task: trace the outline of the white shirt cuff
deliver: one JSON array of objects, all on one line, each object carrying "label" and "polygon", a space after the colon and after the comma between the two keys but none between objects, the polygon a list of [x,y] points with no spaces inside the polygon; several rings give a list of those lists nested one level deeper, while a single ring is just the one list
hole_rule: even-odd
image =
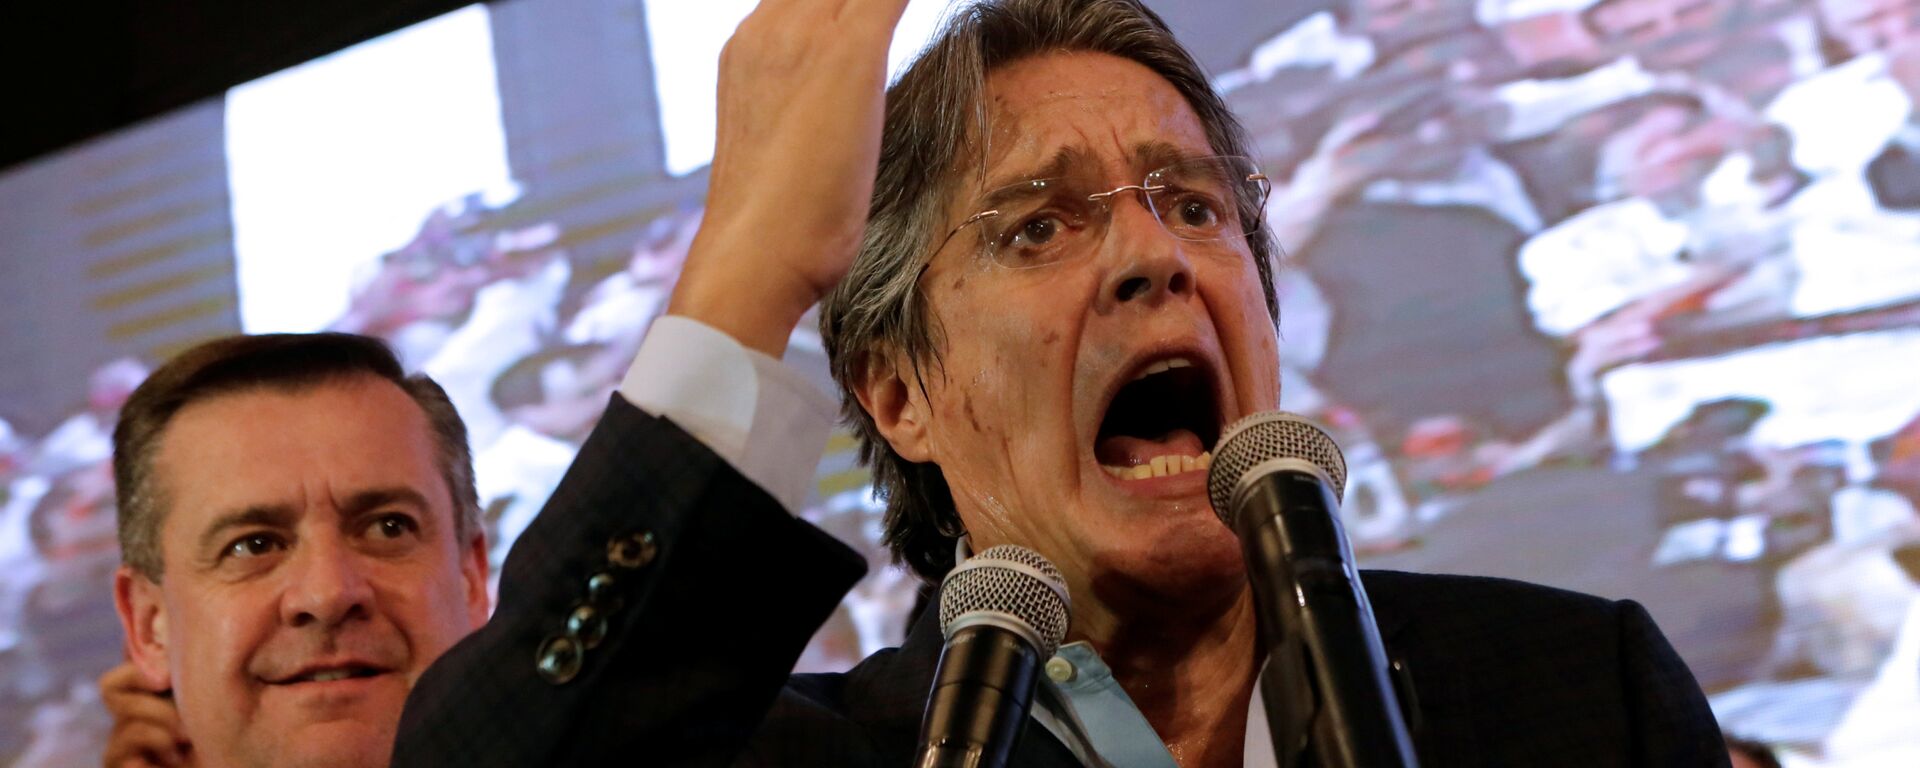
[{"label": "white shirt cuff", "polygon": [[746,348],[728,335],[693,319],[664,315],[653,321],[618,391],[633,406],[679,425],[781,503],[791,513],[798,511],[807,498],[837,414],[835,403],[794,371],[768,355]]}]

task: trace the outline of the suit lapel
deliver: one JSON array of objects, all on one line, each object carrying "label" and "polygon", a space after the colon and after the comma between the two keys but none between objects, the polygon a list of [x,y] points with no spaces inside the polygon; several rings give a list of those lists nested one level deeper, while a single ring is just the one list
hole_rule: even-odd
[{"label": "suit lapel", "polygon": [[1418,754],[1424,765],[1472,765],[1481,763],[1473,726],[1471,688],[1458,666],[1421,634],[1422,624],[1417,619],[1419,603],[1399,587],[1398,574],[1363,572],[1363,580],[1388,659],[1406,666],[1419,723],[1410,722]]}]

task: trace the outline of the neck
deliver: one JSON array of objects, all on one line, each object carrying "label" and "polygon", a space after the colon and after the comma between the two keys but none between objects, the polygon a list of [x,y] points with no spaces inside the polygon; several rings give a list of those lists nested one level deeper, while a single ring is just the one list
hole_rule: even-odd
[{"label": "neck", "polygon": [[1243,755],[1247,711],[1259,669],[1257,623],[1249,589],[1242,588],[1220,605],[1195,610],[1191,605],[1157,605],[1158,610],[1113,613],[1109,605],[1089,606],[1094,616],[1076,616],[1076,633],[1098,650],[1104,662],[1182,767],[1239,766]]}]

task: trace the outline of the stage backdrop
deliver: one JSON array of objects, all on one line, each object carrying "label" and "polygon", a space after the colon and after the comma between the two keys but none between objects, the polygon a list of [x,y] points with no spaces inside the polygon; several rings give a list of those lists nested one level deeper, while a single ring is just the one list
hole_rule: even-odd
[{"label": "stage backdrop", "polygon": [[[1509,576],[1645,603],[1698,676],[1728,730],[1782,746],[1795,766],[1920,765],[1920,349],[1920,13],[1904,0],[1354,0],[1334,3],[1156,0],[1250,129],[1276,190],[1266,214],[1284,245],[1280,329],[1285,405],[1327,423],[1349,454],[1348,528],[1366,566]],[[115,549],[108,438],[118,405],[152,366],[194,341],[225,333],[341,329],[379,335],[448,388],[469,424],[496,563],[543,503],[662,304],[698,223],[712,141],[715,56],[749,1],[509,0],[459,11],[235,89],[224,96],[0,175],[0,686],[0,764],[95,766],[107,726],[92,681],[121,655],[109,592]],[[899,640],[916,585],[879,549],[879,510],[845,433],[834,436],[804,516],[869,554],[874,567],[803,657],[803,669],[835,669]],[[907,60],[944,13],[944,3],[918,0],[903,23],[893,59]],[[817,332],[801,327],[788,358],[830,391]]]}]

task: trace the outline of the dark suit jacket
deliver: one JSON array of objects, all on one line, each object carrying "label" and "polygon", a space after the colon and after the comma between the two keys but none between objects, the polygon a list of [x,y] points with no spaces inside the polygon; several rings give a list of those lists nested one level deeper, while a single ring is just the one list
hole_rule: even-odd
[{"label": "dark suit jacket", "polygon": [[[862,561],[844,546],[784,512],[777,503],[681,430],[615,399],[548,506],[514,547],[504,568],[497,613],[485,627],[453,648],[418,681],[403,716],[395,765],[652,765],[907,766],[941,642],[934,610],[926,611],[901,648],[879,652],[845,674],[786,675],[811,634],[864,569]],[[1424,723],[1415,738],[1424,765],[1726,765],[1716,724],[1689,672],[1639,606],[1503,580],[1368,571],[1364,581],[1387,647],[1410,668]],[[605,634],[571,666],[542,656],[582,604],[608,607]],[[1044,729],[1032,726],[1020,741],[1015,766],[1074,766],[1070,752]],[[635,558],[634,534],[651,532],[653,557]],[[587,579],[604,572],[619,584],[588,595]],[[574,675],[562,683],[538,671],[543,663]]]}]

